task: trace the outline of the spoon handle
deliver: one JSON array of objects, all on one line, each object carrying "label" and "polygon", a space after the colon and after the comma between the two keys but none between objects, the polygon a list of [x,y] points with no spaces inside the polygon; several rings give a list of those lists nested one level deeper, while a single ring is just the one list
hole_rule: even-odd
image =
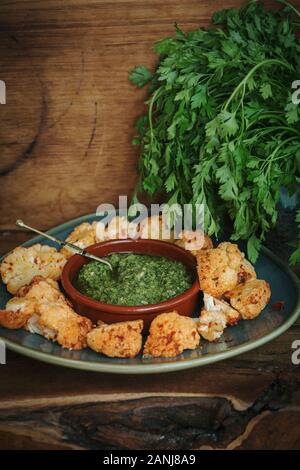
[{"label": "spoon handle", "polygon": [[107,265],[112,271],[112,267],[111,264],[107,261],[100,258],[73,244],[69,242],[62,240],[56,238],[46,233],[42,232],[37,229],[27,225],[20,219],[19,219],[17,220],[16,221],[16,225],[36,233],[58,244],[63,247],[67,246],[77,253],[83,256],[97,261]]}]

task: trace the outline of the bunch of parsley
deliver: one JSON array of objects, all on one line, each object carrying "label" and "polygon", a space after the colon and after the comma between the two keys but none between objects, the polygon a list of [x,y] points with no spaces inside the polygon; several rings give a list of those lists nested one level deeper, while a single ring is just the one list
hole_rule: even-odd
[{"label": "bunch of parsley", "polygon": [[[139,118],[137,124],[138,135],[133,142],[142,146],[139,164],[140,180],[135,194],[143,191],[153,196],[164,191],[168,203],[205,203],[205,228],[209,235],[218,235],[229,215],[233,224],[232,240],[247,239],[248,255],[253,262],[257,257],[261,243],[277,219],[277,208],[281,187],[286,187],[291,194],[296,191],[299,182],[300,160],[300,107],[292,103],[292,83],[300,77],[300,42],[296,34],[300,13],[288,3],[278,11],[267,11],[261,3],[252,1],[242,8],[217,11],[211,20],[215,26],[206,30],[202,28],[186,33],[176,27],[176,35],[157,42],[154,47],[160,58],[154,74],[143,66],[134,67],[128,78],[139,88],[149,84],[148,112]],[[300,259],[299,248],[292,257],[292,263]]]}]

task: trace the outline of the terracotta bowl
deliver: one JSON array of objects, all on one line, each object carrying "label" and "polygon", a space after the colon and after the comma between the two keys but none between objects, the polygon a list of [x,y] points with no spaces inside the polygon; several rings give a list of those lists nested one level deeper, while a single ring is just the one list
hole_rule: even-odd
[{"label": "terracotta bowl", "polygon": [[140,319],[144,320],[145,332],[149,327],[151,322],[155,317],[161,313],[176,310],[180,315],[191,316],[195,310],[198,302],[199,286],[196,269],[196,261],[193,255],[178,246],[174,244],[157,240],[150,240],[140,239],[136,240],[126,239],[124,240],[115,240],[99,243],[91,246],[86,250],[100,257],[116,253],[133,253],[162,256],[180,261],[185,264],[194,276],[195,280],[191,288],[179,295],[166,301],[156,304],[137,306],[119,306],[100,302],[82,294],[73,286],[73,282],[81,266],[89,261],[80,255],[75,255],[70,258],[63,269],[62,278],[62,284],[64,289],[74,306],[76,312],[91,319],[96,324],[99,319],[106,323],[110,323]]}]

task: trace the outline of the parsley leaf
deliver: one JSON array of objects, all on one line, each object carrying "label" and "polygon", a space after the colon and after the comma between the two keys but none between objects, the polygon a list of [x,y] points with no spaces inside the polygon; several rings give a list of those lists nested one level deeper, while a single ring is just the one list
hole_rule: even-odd
[{"label": "parsley leaf", "polygon": [[129,75],[129,80],[137,86],[141,88],[151,81],[153,77],[152,73],[144,66],[140,65],[133,68]]}]

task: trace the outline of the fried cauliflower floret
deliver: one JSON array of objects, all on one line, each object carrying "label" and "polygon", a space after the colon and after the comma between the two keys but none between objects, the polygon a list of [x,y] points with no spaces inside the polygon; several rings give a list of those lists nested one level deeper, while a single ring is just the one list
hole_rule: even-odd
[{"label": "fried cauliflower floret", "polygon": [[[83,223],[76,227],[68,236],[65,241],[73,244],[83,249],[89,246],[94,244],[98,242],[96,235],[96,222],[92,223],[93,224],[87,223]],[[60,252],[67,258],[69,258],[75,253],[72,249],[68,247],[63,247]]]},{"label": "fried cauliflower floret", "polygon": [[23,297],[27,300],[30,300],[38,302],[50,303],[57,302],[67,303],[69,302],[64,295],[60,290],[58,282],[51,279],[48,279],[41,276],[35,276],[29,285],[22,287],[17,293],[18,298]]},{"label": "fried cauliflower floret", "polygon": [[[86,338],[88,333],[92,327],[92,323],[88,318],[78,315],[69,305],[61,303],[55,304],[41,303],[38,307],[38,316],[36,325],[40,330],[42,335],[48,338],[56,341],[65,348],[70,349],[81,349],[87,346]],[[28,324],[28,328],[30,331],[30,327]]]},{"label": "fried cauliflower floret", "polygon": [[204,250],[213,248],[213,244],[212,241],[208,235],[204,234],[204,232],[200,230],[192,231],[194,230],[183,230],[179,235],[179,239],[175,243],[179,246],[190,252],[196,257],[200,250]]},{"label": "fried cauliflower floret", "polygon": [[24,328],[33,333],[39,334],[49,339],[57,341],[62,346],[69,349],[81,349],[86,347],[86,336],[88,332],[92,328],[92,324],[90,320],[77,314],[71,307],[69,303],[59,289],[57,282],[39,276],[34,278],[29,286],[25,286],[18,291],[17,296],[11,299],[7,302],[5,310],[0,310],[0,325],[12,329]]},{"label": "fried cauliflower floret", "polygon": [[21,287],[30,283],[34,277],[38,275],[57,280],[60,278],[66,259],[64,255],[58,252],[54,247],[50,247],[46,245],[36,244],[28,248],[22,247],[18,247],[11,252],[3,261],[1,264],[0,270],[3,282],[7,285],[7,288],[10,293],[15,294]]},{"label": "fried cauliflower floret", "polygon": [[142,347],[142,338],[143,320],[136,320],[134,321],[121,322],[110,324],[101,324],[89,332],[87,336],[87,343],[90,348],[97,352],[110,357],[129,358],[135,357],[140,351]]},{"label": "fried cauliflower floret", "polygon": [[231,325],[233,325],[237,323],[241,318],[241,314],[235,309],[230,306],[230,304],[223,300],[217,299],[206,293],[204,293],[203,302],[204,300],[204,309],[210,312],[220,312],[226,315],[226,324]]},{"label": "fried cauliflower floret", "polygon": [[204,250],[200,250],[197,255],[197,265],[200,287],[201,290],[215,297],[219,297],[227,291],[232,289],[242,282],[247,279],[255,278],[256,276],[254,269],[249,262],[244,259],[244,255],[239,249],[237,245],[227,242],[222,243],[216,248]]},{"label": "fried cauliflower floret", "polygon": [[198,331],[203,338],[210,342],[217,341],[223,333],[225,328],[226,328],[227,322],[226,314],[220,311],[210,311],[202,309],[198,326]]},{"label": "fried cauliflower floret", "polygon": [[23,298],[15,297],[7,302],[5,310],[0,310],[0,326],[9,329],[17,329],[25,327],[27,323],[30,318],[35,312],[35,304],[31,300]]},{"label": "fried cauliflower floret", "polygon": [[255,279],[256,279],[256,273],[253,266],[252,265],[247,259],[243,259],[238,271],[238,284],[241,284],[250,280]]},{"label": "fried cauliflower floret", "polygon": [[174,357],[182,353],[186,349],[195,349],[199,345],[200,339],[196,323],[191,318],[179,315],[175,310],[174,312],[165,313],[158,315],[152,322],[150,328],[150,333],[146,341],[144,348],[144,356],[163,357]]},{"label": "fried cauliflower floret", "polygon": [[198,330],[202,337],[209,341],[214,341],[218,340],[223,333],[226,326],[236,324],[241,318],[240,313],[233,308],[226,302],[222,300],[217,299],[206,293],[204,293],[204,306],[201,311],[200,316]]},{"label": "fried cauliflower floret", "polygon": [[269,301],[271,293],[270,287],[268,283],[264,280],[254,279],[242,284],[235,288],[225,293],[225,297],[229,300],[233,308],[239,311],[243,319],[246,320],[252,319],[258,316],[265,307]]}]

